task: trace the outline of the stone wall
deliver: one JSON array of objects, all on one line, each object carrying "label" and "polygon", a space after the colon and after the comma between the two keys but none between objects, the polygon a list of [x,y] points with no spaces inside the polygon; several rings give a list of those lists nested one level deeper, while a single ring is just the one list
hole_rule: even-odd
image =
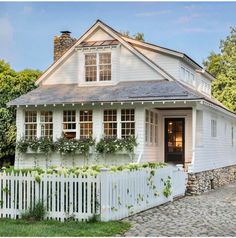
[{"label": "stone wall", "polygon": [[76,39],[71,37],[70,34],[72,32],[66,31],[62,31],[60,36],[55,36],[54,39],[54,62],[56,61],[77,41]]},{"label": "stone wall", "polygon": [[236,180],[236,165],[232,165],[234,166],[222,167],[224,168],[218,168],[213,170],[209,170],[201,172],[195,173],[189,173],[188,176],[187,190],[187,194],[191,195],[195,195],[203,193],[219,187],[221,186],[229,183]]}]

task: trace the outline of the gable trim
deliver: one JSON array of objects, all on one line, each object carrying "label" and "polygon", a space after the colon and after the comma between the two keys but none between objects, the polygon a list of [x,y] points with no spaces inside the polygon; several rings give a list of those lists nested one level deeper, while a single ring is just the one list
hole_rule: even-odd
[{"label": "gable trim", "polygon": [[97,20],[95,24],[77,40],[77,42],[62,55],[62,57],[52,64],[43,74],[36,82],[36,85],[40,84],[54,69],[58,66],[74,51],[75,47],[92,34],[94,30],[99,27],[105,31],[107,33],[119,41],[125,47],[137,56],[143,61],[169,81],[171,81],[175,80],[175,79],[160,67],[145,56],[131,45],[124,40],[119,34],[110,27],[105,24],[99,20]]}]

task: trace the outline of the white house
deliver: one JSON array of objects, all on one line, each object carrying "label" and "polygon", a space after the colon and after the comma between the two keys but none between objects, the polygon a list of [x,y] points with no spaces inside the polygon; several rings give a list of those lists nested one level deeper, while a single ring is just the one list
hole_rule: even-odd
[{"label": "white house", "polygon": [[[206,71],[186,54],[148,43],[135,40],[124,36],[99,20],[77,40],[70,37],[70,32],[62,32],[62,35],[54,39],[54,62],[37,81],[38,88],[10,102],[10,106],[17,106],[17,141],[22,137],[45,136],[50,136],[55,140],[63,135],[69,138],[84,138],[91,135],[98,141],[102,136],[124,138],[131,134],[137,138],[138,145],[135,151],[135,161],[139,162],[148,161],[159,161],[183,165],[190,174],[190,185],[198,186],[198,192],[234,179],[236,168],[236,115],[211,96],[211,83],[215,78]],[[22,155],[16,152],[15,167],[30,167],[35,166],[33,157],[41,155],[27,154]],[[51,164],[58,163],[60,155],[55,153],[51,157]],[[44,156],[40,156],[39,166],[45,166]],[[126,158],[121,158],[123,164]],[[119,161],[119,156],[114,159]],[[199,186],[200,180],[203,185]]]}]

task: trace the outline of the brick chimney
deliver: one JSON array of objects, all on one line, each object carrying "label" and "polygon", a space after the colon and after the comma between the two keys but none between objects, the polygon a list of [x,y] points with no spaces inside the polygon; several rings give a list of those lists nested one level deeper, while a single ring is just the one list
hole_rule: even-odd
[{"label": "brick chimney", "polygon": [[54,62],[58,60],[76,41],[76,39],[71,37],[70,34],[72,33],[69,31],[61,31],[61,35],[59,36],[55,36],[54,39]]}]

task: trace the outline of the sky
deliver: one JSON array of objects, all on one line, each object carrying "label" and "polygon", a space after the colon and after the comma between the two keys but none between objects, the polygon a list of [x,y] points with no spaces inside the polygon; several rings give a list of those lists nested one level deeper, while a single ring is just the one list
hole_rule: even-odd
[{"label": "sky", "polygon": [[65,30],[71,31],[73,37],[79,38],[98,18],[118,31],[129,31],[132,35],[138,32],[143,32],[145,36],[145,41],[185,53],[200,64],[205,60],[211,51],[219,52],[219,46],[220,40],[225,38],[230,33],[230,26],[236,26],[236,2],[0,2],[0,58],[10,63],[13,69],[19,71],[27,68],[45,70],[53,61],[53,37],[60,34],[60,31]]}]

